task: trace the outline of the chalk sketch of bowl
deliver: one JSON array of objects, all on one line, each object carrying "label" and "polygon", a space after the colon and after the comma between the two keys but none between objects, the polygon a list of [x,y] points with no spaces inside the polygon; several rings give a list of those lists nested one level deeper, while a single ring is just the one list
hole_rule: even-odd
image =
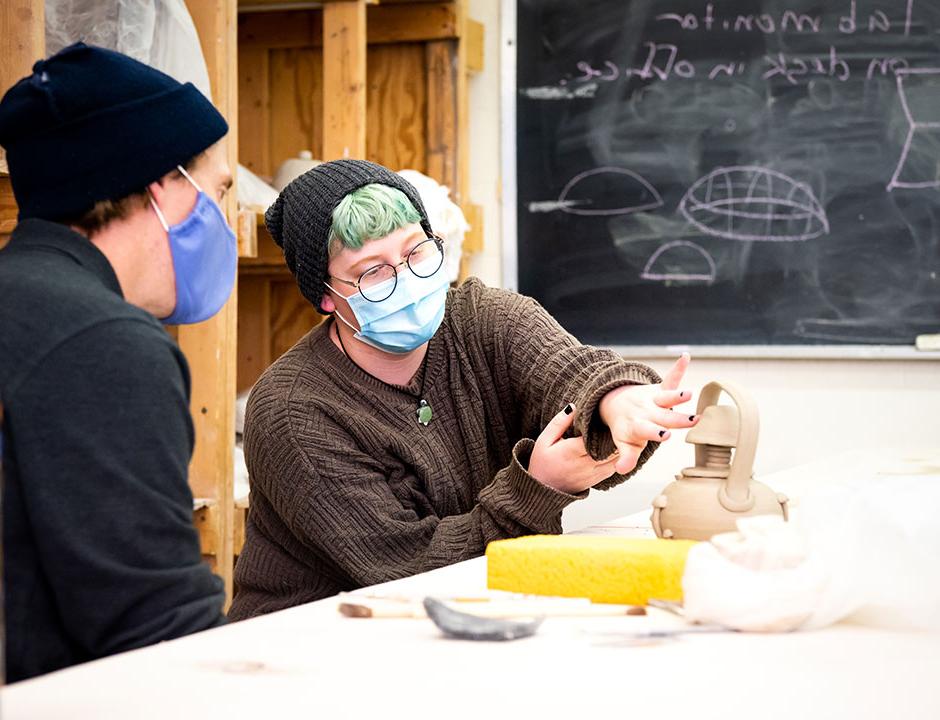
[{"label": "chalk sketch of bowl", "polygon": [[656,250],[649,259],[640,275],[641,279],[674,282],[700,282],[713,283],[716,277],[716,267],[715,262],[708,252],[694,242],[677,240],[665,244]]},{"label": "chalk sketch of bowl", "polygon": [[799,182],[784,174],[767,168],[755,166],[718,167],[694,183],[681,200],[679,208],[684,217],[699,231],[720,238],[745,241],[806,241],[828,233],[829,225],[826,214],[809,185]]},{"label": "chalk sketch of bowl", "polygon": [[601,167],[580,173],[571,179],[564,187],[557,201],[557,208],[569,214],[589,216],[599,216],[620,215],[660,208],[663,204],[661,195],[648,181],[638,174],[628,169],[615,167]]}]

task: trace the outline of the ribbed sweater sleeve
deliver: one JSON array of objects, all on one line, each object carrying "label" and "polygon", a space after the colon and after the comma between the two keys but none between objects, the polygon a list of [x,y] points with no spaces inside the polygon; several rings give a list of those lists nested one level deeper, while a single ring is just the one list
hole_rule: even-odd
[{"label": "ribbed sweater sleeve", "polygon": [[[469,279],[469,291],[460,298],[468,307],[455,308],[454,312],[475,327],[492,362],[503,371],[495,373],[505,378],[508,390],[521,408],[524,433],[534,438],[569,401],[579,409],[574,433],[584,437],[586,449],[596,461],[607,457],[616,450],[609,430],[598,414],[600,401],[611,390],[624,385],[660,383],[661,377],[647,365],[627,361],[612,351],[581,344],[567,332],[532,298],[503,290],[485,288],[478,280]],[[648,460],[659,444],[651,442],[643,451],[635,469],[626,476],[614,475],[598,487],[606,489],[630,477]]]}]

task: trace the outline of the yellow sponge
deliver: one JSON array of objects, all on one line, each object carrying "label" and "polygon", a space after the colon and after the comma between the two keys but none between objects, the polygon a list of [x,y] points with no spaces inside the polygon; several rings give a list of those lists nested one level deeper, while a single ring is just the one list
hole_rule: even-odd
[{"label": "yellow sponge", "polygon": [[643,539],[577,535],[537,535],[491,542],[486,551],[489,588],[528,594],[590,598],[597,602],[645,605],[649,599],[682,600],[681,582],[687,554],[695,542],[682,540]]}]

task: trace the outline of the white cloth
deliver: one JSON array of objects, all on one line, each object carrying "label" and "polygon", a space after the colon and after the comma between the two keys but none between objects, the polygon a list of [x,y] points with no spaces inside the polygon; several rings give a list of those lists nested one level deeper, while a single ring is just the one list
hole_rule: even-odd
[{"label": "white cloth", "polygon": [[717,623],[742,630],[773,631],[820,628],[845,619],[858,623],[898,629],[940,628],[940,476],[863,477],[853,482],[825,484],[806,495],[794,509],[790,524],[771,516],[739,519],[738,532],[719,535],[692,548],[688,557],[683,582],[685,614],[692,621]]},{"label": "white cloth", "polygon": [[405,169],[398,171],[400,175],[410,182],[418,192],[427,213],[432,229],[445,240],[445,267],[449,282],[456,282],[459,276],[463,237],[470,228],[460,207],[451,200],[448,188],[439,184],[433,179],[415,170]]},{"label": "white cloth", "polygon": [[239,164],[237,168],[237,189],[239,206],[258,208],[265,210],[276,200],[279,194],[277,190],[243,165]]}]

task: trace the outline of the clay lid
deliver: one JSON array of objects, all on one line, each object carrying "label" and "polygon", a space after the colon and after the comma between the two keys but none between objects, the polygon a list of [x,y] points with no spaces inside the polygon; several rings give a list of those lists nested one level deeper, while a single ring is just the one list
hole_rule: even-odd
[{"label": "clay lid", "polygon": [[688,431],[686,438],[686,442],[694,444],[707,444],[725,447],[736,447],[739,430],[739,415],[736,407],[728,405],[713,405],[705,408],[697,425]]}]

